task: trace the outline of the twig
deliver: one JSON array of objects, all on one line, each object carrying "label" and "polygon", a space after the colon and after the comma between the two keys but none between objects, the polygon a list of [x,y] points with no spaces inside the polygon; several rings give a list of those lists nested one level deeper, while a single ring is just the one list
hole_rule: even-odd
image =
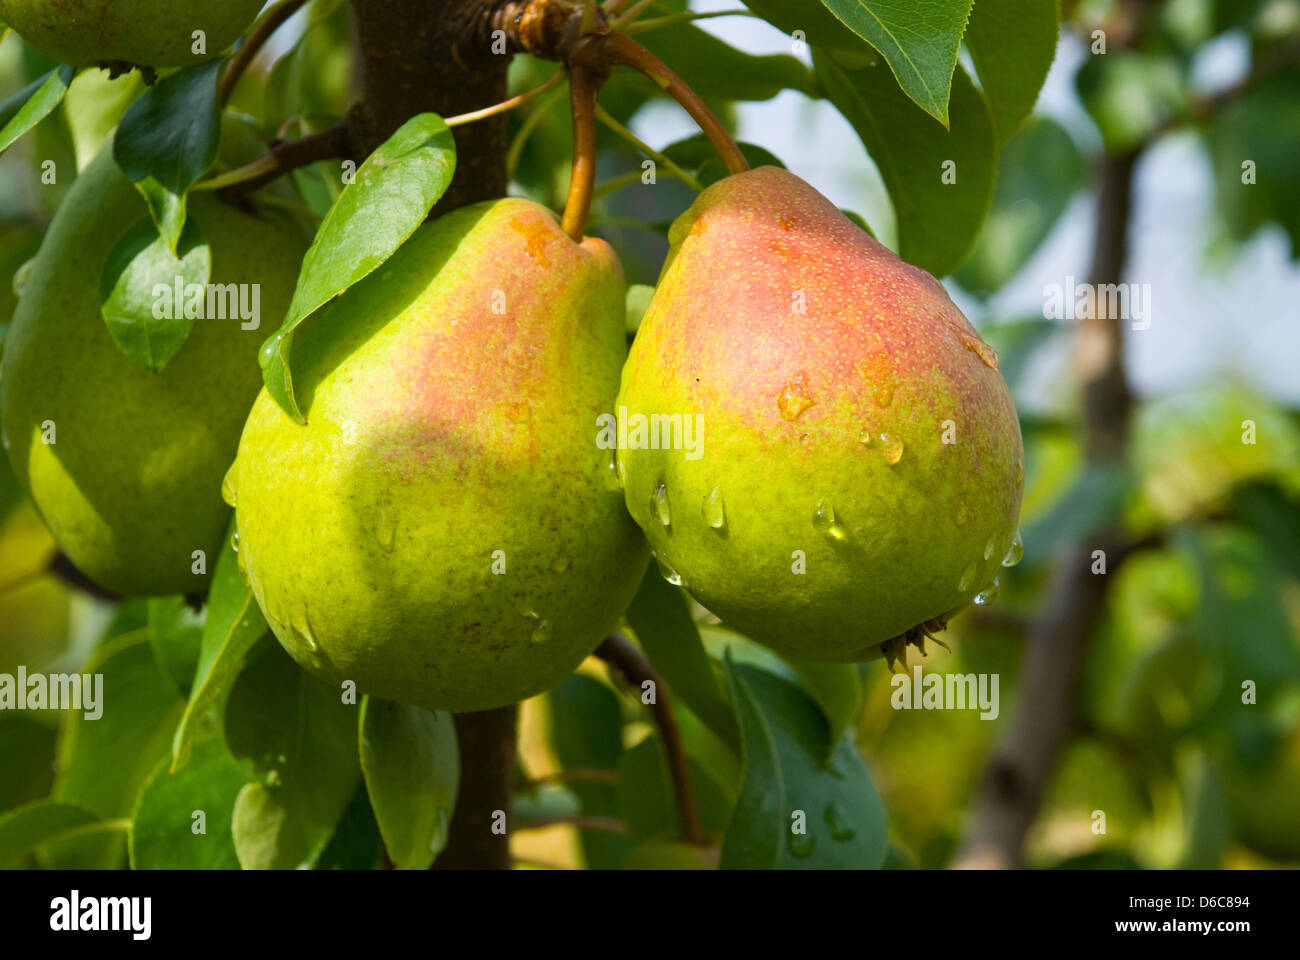
[{"label": "twig", "polygon": [[597,104],[595,113],[598,119],[617,134],[630,142],[639,150],[664,167],[674,176],[681,180],[697,192],[701,192],[703,188],[696,178],[686,171],[664,154],[652,148],[639,138],[634,133]]},{"label": "twig", "polygon": [[444,119],[449,127],[460,126],[508,111],[557,86],[564,78],[564,73],[557,70],[552,76],[536,87],[489,107]]},{"label": "twig", "polygon": [[223,107],[227,104],[239,80],[272,35],[300,9],[308,0],[285,0],[272,8],[251,30],[244,42],[232,57],[222,78],[218,92],[218,102]]},{"label": "twig", "polygon": [[351,152],[348,124],[345,119],[322,131],[294,140],[274,144],[268,153],[252,163],[196,184],[194,191],[220,191],[224,199],[233,199],[252,191],[291,171],[322,160],[349,156]]},{"label": "twig", "polygon": [[654,667],[643,652],[622,635],[616,632],[610,634],[594,652],[595,656],[620,673],[634,686],[640,688],[646,681],[653,683],[655,694],[651,709],[668,757],[670,771],[683,837],[690,844],[701,845],[706,841],[700,820],[688,758],[667,690]]},{"label": "twig", "polygon": [[115,602],[124,599],[121,595],[100,586],[82,573],[64,553],[60,552],[54,557],[49,566],[49,571],[58,577],[66,584],[97,598]]}]

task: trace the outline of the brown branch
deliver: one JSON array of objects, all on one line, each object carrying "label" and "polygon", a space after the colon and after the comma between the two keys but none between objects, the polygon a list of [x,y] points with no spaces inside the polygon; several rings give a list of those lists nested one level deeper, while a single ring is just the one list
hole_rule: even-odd
[{"label": "brown branch", "polygon": [[593,655],[624,676],[629,683],[638,688],[648,681],[654,684],[654,701],[650,706],[668,757],[670,773],[683,837],[689,844],[701,845],[706,842],[703,828],[700,821],[693,782],[681,732],[671,708],[671,701],[666,688],[654,667],[642,651],[631,643],[627,638],[616,632],[609,635],[596,650]]},{"label": "brown branch", "polygon": [[300,9],[308,0],[284,0],[272,8],[252,29],[241,46],[232,57],[222,78],[218,92],[218,102],[223,107],[227,104],[239,80],[272,35]]},{"label": "brown branch", "polygon": [[217,190],[223,199],[233,201],[296,169],[327,159],[352,157],[348,122],[343,120],[324,130],[293,140],[274,143],[267,154],[248,165],[218,176],[200,185],[198,189]]},{"label": "brown branch", "polygon": [[[957,867],[1006,868],[1020,865],[1026,836],[1035,819],[1061,752],[1078,731],[1076,698],[1089,641],[1104,609],[1108,590],[1120,565],[1137,545],[1121,530],[1116,528],[1072,546],[1052,576],[1028,636],[1019,685],[1019,702],[1005,739],[998,745],[979,786],[969,833],[955,863]],[[1133,398],[1123,368],[1122,317],[1105,314],[1099,298],[1078,330],[1083,381],[1086,461],[1089,465],[1120,461],[1127,452]],[[1132,180],[1138,152],[1106,157],[1103,163],[1093,258],[1088,279],[1094,285],[1119,282],[1128,258],[1128,229],[1132,212]],[[1106,552],[1106,574],[1092,573],[1094,550]]]}]

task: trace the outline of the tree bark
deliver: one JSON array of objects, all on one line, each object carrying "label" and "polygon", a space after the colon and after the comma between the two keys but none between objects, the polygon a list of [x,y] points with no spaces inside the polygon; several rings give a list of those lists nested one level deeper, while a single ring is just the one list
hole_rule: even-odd
[{"label": "tree bark", "polygon": [[[364,97],[349,115],[349,139],[361,159],[368,155],[411,117],[426,111],[449,117],[490,106],[507,98],[508,53],[493,53],[486,23],[496,4],[482,0],[351,0],[357,28],[358,62]],[[491,830],[502,810],[508,827],[516,742],[516,706],[503,709],[455,716],[461,759],[460,789],[452,819],[448,845],[435,864],[439,868],[510,868],[509,835]],[[457,170],[451,186],[432,212],[434,217],[461,206],[506,195],[507,118],[495,116],[456,128]]]}]

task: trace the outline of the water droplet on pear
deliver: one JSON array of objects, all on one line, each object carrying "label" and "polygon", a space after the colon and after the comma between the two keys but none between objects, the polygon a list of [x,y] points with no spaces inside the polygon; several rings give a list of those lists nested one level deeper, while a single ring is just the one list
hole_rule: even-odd
[{"label": "water droplet on pear", "polygon": [[901,437],[887,433],[880,433],[879,438],[885,460],[889,465],[896,465],[901,461],[904,451],[904,443]]},{"label": "water droplet on pear", "polygon": [[711,492],[705,498],[702,505],[702,514],[706,523],[713,529],[720,530],[725,527],[726,519],[724,498],[720,487],[715,486]]},{"label": "water droplet on pear", "polygon": [[665,482],[659,481],[651,495],[651,513],[665,528],[671,524],[671,512],[668,493]]},{"label": "water droplet on pear", "polygon": [[668,561],[661,557],[655,556],[660,574],[666,581],[675,586],[682,586],[682,579],[680,575],[671,565]]},{"label": "water droplet on pear", "polygon": [[995,578],[991,583],[980,591],[973,600],[976,605],[984,606],[990,604],[997,597],[999,588],[999,579]]},{"label": "water droplet on pear", "polygon": [[823,501],[818,504],[814,512],[812,520],[814,528],[831,540],[840,541],[847,539],[848,532],[836,514],[833,507],[830,503]]},{"label": "water droplet on pear", "polygon": [[1002,566],[1008,568],[1016,566],[1023,557],[1024,551],[1021,533],[1017,530],[1012,542],[1001,562]]}]

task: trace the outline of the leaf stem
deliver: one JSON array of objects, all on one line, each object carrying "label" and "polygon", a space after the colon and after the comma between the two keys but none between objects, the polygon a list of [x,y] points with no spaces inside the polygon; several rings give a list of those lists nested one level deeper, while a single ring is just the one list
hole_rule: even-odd
[{"label": "leaf stem", "polygon": [[492,106],[475,111],[454,116],[445,120],[448,127],[456,127],[502,113],[514,108],[556,87],[564,78],[564,72],[557,70],[552,76],[542,83],[531,89]]},{"label": "leaf stem", "polygon": [[703,188],[696,178],[678,165],[664,154],[650,147],[637,137],[633,132],[597,104],[596,115],[598,119],[617,134],[627,140],[657,163],[662,165],[673,175],[680,179],[697,192],[700,192]]},{"label": "leaf stem", "polygon": [[232,56],[219,86],[218,103],[223,107],[227,104],[239,80],[251,63],[273,34],[305,4],[308,0],[284,0],[272,8],[251,30],[242,46]]}]

